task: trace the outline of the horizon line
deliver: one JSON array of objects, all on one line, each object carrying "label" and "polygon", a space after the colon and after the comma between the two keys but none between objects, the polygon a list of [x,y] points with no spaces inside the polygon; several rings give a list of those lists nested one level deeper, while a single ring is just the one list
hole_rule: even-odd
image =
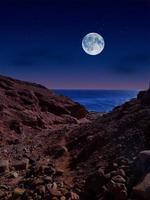
[{"label": "horizon line", "polygon": [[134,91],[147,90],[145,89],[116,89],[118,88],[114,89],[110,89],[106,88],[107,89],[103,88],[50,88],[48,89],[55,90],[91,90],[95,91],[102,90],[106,90],[110,91],[108,90],[114,91],[112,90],[117,91]]}]

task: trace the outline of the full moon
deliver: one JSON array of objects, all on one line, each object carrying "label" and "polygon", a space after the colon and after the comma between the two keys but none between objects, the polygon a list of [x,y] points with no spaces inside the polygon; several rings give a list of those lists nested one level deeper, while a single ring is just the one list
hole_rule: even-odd
[{"label": "full moon", "polygon": [[103,51],[105,44],[103,37],[100,34],[96,33],[90,33],[88,34],[83,38],[82,43],[82,47],[85,52],[90,55],[97,55],[101,53]]}]

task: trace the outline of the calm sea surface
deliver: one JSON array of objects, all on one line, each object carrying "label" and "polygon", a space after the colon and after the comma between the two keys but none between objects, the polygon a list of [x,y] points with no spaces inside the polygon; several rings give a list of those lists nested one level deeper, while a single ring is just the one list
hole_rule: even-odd
[{"label": "calm sea surface", "polygon": [[116,90],[56,90],[54,91],[58,94],[64,95],[69,97],[73,100],[83,105],[90,111],[102,112],[106,112],[110,111],[116,106],[120,105],[125,102],[137,96],[138,91]]}]

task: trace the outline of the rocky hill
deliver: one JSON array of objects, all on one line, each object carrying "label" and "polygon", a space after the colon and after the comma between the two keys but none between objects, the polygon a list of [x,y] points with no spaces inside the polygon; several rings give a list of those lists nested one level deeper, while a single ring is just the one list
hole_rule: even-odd
[{"label": "rocky hill", "polygon": [[[43,86],[33,83],[25,82],[2,76],[0,76],[0,174],[1,172],[0,181],[0,199],[10,199],[14,198],[13,190],[19,188],[19,192],[25,190],[21,188],[24,188],[29,177],[33,176],[34,170],[43,170],[42,167],[47,168],[48,172],[37,174],[36,178],[31,179],[31,182],[40,176],[50,179],[52,174],[56,174],[55,169],[56,162],[54,157],[66,151],[64,138],[67,130],[84,122],[84,119],[88,112],[84,107],[68,98],[63,96],[59,96]],[[33,199],[39,199],[39,197],[33,197]],[[51,180],[46,182],[50,184]],[[27,197],[31,197],[28,193]],[[36,169],[32,169],[35,167],[36,162]],[[31,192],[27,190],[26,193]],[[44,198],[50,198],[49,196]]]},{"label": "rocky hill", "polygon": [[137,99],[134,99],[116,108],[111,112],[103,115],[95,120],[90,124],[83,125],[71,132],[68,141],[68,148],[71,153],[73,159],[71,165],[71,166],[79,175],[76,181],[80,188],[84,188],[83,193],[83,199],[97,199],[102,200],[107,199],[111,200],[113,199],[117,200],[134,199],[150,199],[150,187],[149,183],[150,179],[149,173],[150,167],[150,150],[150,90],[138,93]]},{"label": "rocky hill", "polygon": [[6,77],[0,76],[0,199],[5,200],[15,199],[30,200],[79,200],[135,200],[150,199],[150,173],[150,135],[150,90],[146,91],[140,92],[136,98],[116,108],[112,112],[101,115],[90,115],[83,106],[63,96],[57,96],[55,93],[40,85],[16,80]]}]

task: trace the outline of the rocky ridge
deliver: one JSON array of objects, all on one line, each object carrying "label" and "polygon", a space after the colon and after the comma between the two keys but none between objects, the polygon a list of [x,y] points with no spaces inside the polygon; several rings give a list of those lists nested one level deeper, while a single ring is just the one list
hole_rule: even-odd
[{"label": "rocky ridge", "polygon": [[[116,200],[135,199],[133,200],[146,199],[150,199],[149,189],[150,190],[149,184],[150,156],[150,138],[149,134],[150,130],[150,89],[139,93],[136,99],[134,99],[114,109],[113,111],[95,119],[91,124],[82,125],[78,128],[71,131],[68,143],[68,148],[73,158],[71,166],[79,173],[78,180],[76,180],[80,188],[83,188],[83,199]],[[81,180],[85,180],[84,184]]]},{"label": "rocky ridge", "polygon": [[[52,91],[38,84],[16,80],[8,77],[0,76],[0,174],[1,172],[0,181],[0,199],[48,199],[54,197],[64,199],[63,194],[66,194],[68,198],[75,195],[70,186],[66,186],[72,183],[72,176],[67,168],[69,160],[69,154],[67,149],[65,146],[65,136],[69,130],[78,125],[87,121],[85,118],[88,112],[84,107],[64,96],[58,96]],[[68,177],[65,185],[62,175],[64,174]],[[60,191],[66,189],[63,193]],[[60,163],[64,160],[64,164]],[[59,186],[59,191],[56,190]]]}]

